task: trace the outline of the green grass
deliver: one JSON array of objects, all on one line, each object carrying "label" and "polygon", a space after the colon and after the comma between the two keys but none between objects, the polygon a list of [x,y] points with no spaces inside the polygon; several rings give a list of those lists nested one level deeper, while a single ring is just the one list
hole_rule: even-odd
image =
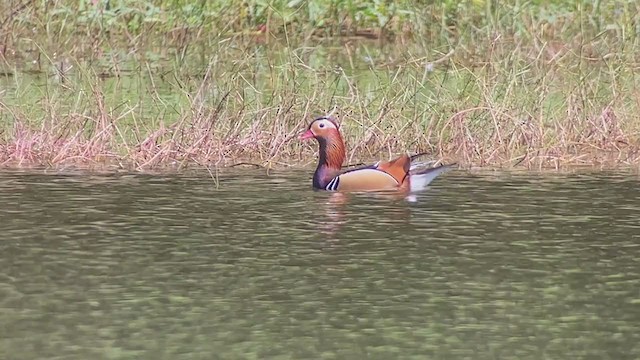
[{"label": "green grass", "polygon": [[58,1],[1,3],[2,39],[0,110],[0,164],[7,166],[109,166],[144,169],[197,165],[231,165],[245,160],[267,166],[314,162],[313,147],[298,142],[295,136],[315,116],[331,113],[339,118],[349,147],[348,162],[387,157],[406,151],[430,151],[434,157],[471,166],[510,167],[559,167],[569,165],[611,166],[640,164],[638,144],[640,127],[639,54],[640,19],[636,1],[601,2],[515,1],[507,4],[485,1],[412,2],[368,1],[203,1],[195,3],[184,1]]}]

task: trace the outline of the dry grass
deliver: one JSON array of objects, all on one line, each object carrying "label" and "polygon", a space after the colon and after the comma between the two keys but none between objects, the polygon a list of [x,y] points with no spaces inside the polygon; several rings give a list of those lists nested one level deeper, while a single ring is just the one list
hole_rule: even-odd
[{"label": "dry grass", "polygon": [[[194,166],[226,166],[247,162],[263,166],[304,165],[315,162],[315,145],[301,144],[295,137],[314,116],[331,113],[339,118],[349,147],[348,163],[390,157],[401,152],[431,152],[435,158],[472,167],[558,168],[572,165],[607,167],[640,165],[640,81],[639,36],[633,25],[640,21],[630,5],[622,20],[605,16],[584,17],[584,12],[564,12],[551,22],[533,8],[528,11],[498,13],[475,29],[477,16],[469,16],[469,23],[452,26],[444,22],[425,28],[417,21],[405,34],[394,33],[395,43],[350,38],[326,39],[315,37],[311,28],[292,32],[287,26],[257,34],[230,32],[210,35],[202,28],[148,35],[137,33],[105,34],[104,29],[97,35],[82,27],[82,32],[93,37],[90,42],[78,41],[78,34],[61,35],[59,24],[52,21],[56,36],[33,36],[21,43],[14,38],[6,43],[3,53],[4,91],[0,96],[0,165],[7,167],[101,167],[145,170]],[[52,39],[63,40],[65,47],[54,49]],[[19,31],[21,23],[14,22],[12,31]],[[606,25],[592,25],[594,17]]]}]

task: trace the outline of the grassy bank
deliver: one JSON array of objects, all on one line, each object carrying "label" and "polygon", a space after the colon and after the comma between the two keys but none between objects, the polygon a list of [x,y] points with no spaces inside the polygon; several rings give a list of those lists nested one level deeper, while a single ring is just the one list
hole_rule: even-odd
[{"label": "grassy bank", "polygon": [[640,19],[636,2],[568,2],[516,1],[505,5],[486,1],[410,2],[283,1],[263,2],[111,1],[6,2],[1,5],[0,164],[4,166],[46,166],[117,167],[147,170],[168,167],[227,165],[249,162],[265,166],[313,163],[315,146],[299,143],[295,136],[314,116],[332,113],[340,119],[348,143],[350,162],[382,158],[406,151],[429,151],[436,158],[472,166],[539,168],[574,165],[637,166],[640,162],[640,51]]}]

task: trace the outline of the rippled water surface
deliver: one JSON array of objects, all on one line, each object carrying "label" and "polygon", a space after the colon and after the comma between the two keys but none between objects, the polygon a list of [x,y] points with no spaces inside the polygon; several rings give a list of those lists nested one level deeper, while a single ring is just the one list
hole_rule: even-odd
[{"label": "rippled water surface", "polygon": [[441,177],[413,203],[385,196],[360,195],[336,196],[311,191],[309,171],[286,171],[268,175],[259,171],[224,171],[217,184],[208,176],[128,175],[116,176],[4,173],[0,177],[0,359],[425,359],[640,359],[640,182],[637,175],[612,173],[557,175],[449,172]]}]

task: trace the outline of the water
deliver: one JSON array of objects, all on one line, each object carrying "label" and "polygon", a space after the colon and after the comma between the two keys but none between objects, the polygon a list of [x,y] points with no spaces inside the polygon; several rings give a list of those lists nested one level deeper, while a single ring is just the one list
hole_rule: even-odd
[{"label": "water", "polygon": [[269,174],[253,171],[223,171],[217,184],[208,176],[138,175],[61,175],[3,173],[0,179],[0,359],[427,359],[638,359],[640,355],[640,190],[636,174],[583,174],[553,175],[450,172],[440,178],[414,204],[385,196],[353,195],[341,197],[310,191],[310,171],[285,171]]}]

